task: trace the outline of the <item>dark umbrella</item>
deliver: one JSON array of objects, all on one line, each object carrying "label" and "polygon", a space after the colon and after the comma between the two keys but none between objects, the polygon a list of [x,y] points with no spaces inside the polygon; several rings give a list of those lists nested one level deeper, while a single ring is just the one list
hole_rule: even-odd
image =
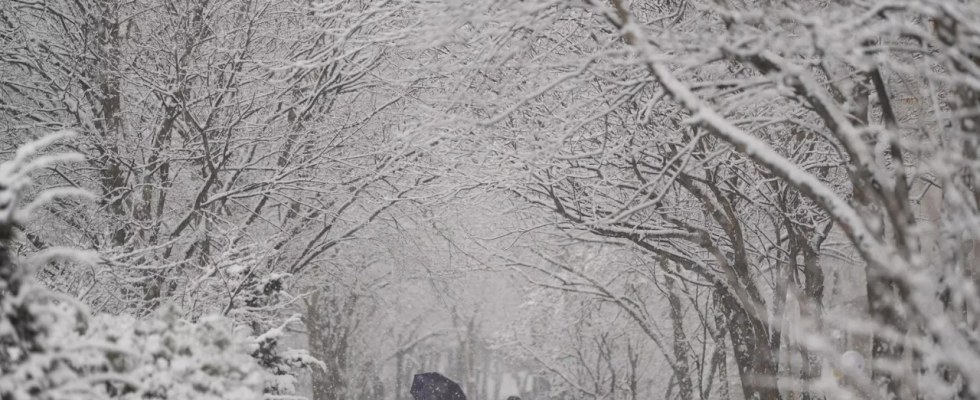
[{"label": "dark umbrella", "polygon": [[466,400],[466,397],[459,385],[455,382],[440,374],[432,372],[432,373],[415,374],[411,389],[411,393],[415,400]]}]

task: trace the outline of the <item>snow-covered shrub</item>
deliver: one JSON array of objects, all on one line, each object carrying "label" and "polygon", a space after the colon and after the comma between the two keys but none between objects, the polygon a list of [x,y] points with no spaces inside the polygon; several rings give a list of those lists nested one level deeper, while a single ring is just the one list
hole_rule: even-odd
[{"label": "snow-covered shrub", "polygon": [[220,317],[207,317],[196,323],[183,320],[179,311],[174,306],[166,306],[153,318],[143,321],[127,316],[100,315],[94,318],[89,330],[90,334],[83,339],[112,344],[122,352],[107,351],[105,359],[107,372],[124,373],[130,382],[138,382],[139,387],[133,387],[131,383],[122,381],[111,382],[104,387],[105,394],[125,399],[155,398],[176,399],[258,399],[262,397],[263,371],[248,353],[252,342],[244,334],[234,332],[230,321]]},{"label": "snow-covered shrub", "polygon": [[[285,333],[286,326],[302,321],[299,315],[293,315],[278,325],[252,338],[252,356],[267,373],[265,388],[266,394],[288,395],[295,394],[298,373],[309,368],[324,368],[323,363],[315,359],[306,350],[289,348],[282,346],[281,340]],[[260,310],[265,306],[276,303],[283,294],[284,280],[290,276],[282,274],[272,274],[259,279],[253,279],[248,283],[243,306],[233,311],[238,318],[249,321],[256,331],[262,325],[263,315],[249,310]]]},{"label": "snow-covered shrub", "polygon": [[287,325],[301,320],[297,314],[288,319],[280,326],[272,329],[257,337],[252,338],[253,350],[251,354],[266,372],[265,392],[269,394],[292,394],[296,393],[297,372],[310,368],[325,368],[322,362],[312,357],[306,350],[287,348],[281,348],[279,341],[284,334]]}]

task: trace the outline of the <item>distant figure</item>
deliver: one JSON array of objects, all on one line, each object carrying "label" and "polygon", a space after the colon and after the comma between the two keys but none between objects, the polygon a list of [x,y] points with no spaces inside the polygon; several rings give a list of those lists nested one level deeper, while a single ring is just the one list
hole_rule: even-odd
[{"label": "distant figure", "polygon": [[864,371],[865,363],[863,355],[856,351],[851,350],[844,353],[841,358],[839,365],[841,369],[833,368],[832,370],[834,377],[840,380],[845,378],[845,371],[849,370],[854,372],[863,373]]},{"label": "distant figure", "polygon": [[861,395],[857,398],[869,398],[873,397],[864,392],[860,386],[855,385],[856,379],[860,379],[858,375],[864,374],[866,366],[864,356],[856,351],[852,350],[844,353],[841,357],[839,364],[840,369],[833,369],[834,375],[837,380],[838,385],[844,387],[848,387]]},{"label": "distant figure", "polygon": [[841,358],[841,367],[848,368],[860,372],[864,372],[865,363],[864,358],[862,354],[856,351],[851,350],[844,353]]}]

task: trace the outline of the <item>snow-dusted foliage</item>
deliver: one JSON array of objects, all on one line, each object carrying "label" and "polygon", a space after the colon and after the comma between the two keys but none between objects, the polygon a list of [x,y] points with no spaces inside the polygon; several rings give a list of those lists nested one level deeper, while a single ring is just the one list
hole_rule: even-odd
[{"label": "snow-dusted foliage", "polygon": [[87,369],[92,366],[86,356],[79,357],[80,352],[89,350],[84,342],[66,341],[66,334],[76,329],[84,329],[89,317],[87,310],[73,300],[50,291],[35,281],[34,274],[39,266],[51,261],[69,261],[90,263],[98,261],[90,253],[61,249],[50,249],[25,260],[17,259],[9,250],[10,244],[19,238],[19,229],[29,220],[31,212],[53,198],[57,192],[41,192],[32,203],[24,204],[31,182],[29,174],[54,162],[78,160],[77,155],[39,156],[38,152],[58,139],[70,135],[62,133],[25,145],[18,150],[13,159],[0,163],[0,265],[0,397],[18,400],[32,398],[69,398],[76,392],[92,389],[83,378]]}]

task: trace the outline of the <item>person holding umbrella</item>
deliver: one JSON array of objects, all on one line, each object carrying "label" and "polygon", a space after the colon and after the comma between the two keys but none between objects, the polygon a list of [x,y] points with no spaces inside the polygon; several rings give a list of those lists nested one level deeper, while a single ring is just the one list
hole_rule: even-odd
[{"label": "person holding umbrella", "polygon": [[415,374],[411,390],[411,394],[415,400],[467,400],[466,396],[461,388],[457,383],[438,373],[430,372],[431,373]]}]

